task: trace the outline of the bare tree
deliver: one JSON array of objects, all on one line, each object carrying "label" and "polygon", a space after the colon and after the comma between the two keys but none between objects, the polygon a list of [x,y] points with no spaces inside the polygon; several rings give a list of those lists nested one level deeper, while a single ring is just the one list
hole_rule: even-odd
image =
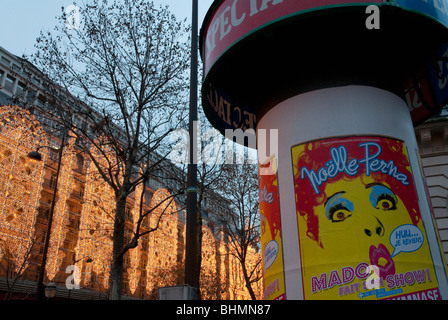
[{"label": "bare tree", "polygon": [[226,200],[226,210],[217,210],[221,222],[226,225],[223,229],[226,235],[229,239],[229,251],[240,263],[246,287],[252,299],[256,301],[256,296],[253,289],[252,284],[260,280],[261,276],[261,258],[254,262],[250,262],[248,258],[250,255],[251,247],[258,251],[260,242],[260,226],[259,213],[258,190],[258,181],[257,166],[252,164],[231,164],[227,165],[223,165],[223,171],[219,191]]},{"label": "bare tree", "polygon": [[36,251],[36,235],[29,241],[22,241],[21,245],[25,246],[24,247],[24,256],[19,263],[13,253],[14,252],[7,241],[0,241],[0,260],[4,260],[0,265],[6,275],[5,279],[6,281],[7,291],[4,297],[4,300],[12,299],[11,298],[14,291],[14,287],[17,281],[21,279],[27,267],[30,262],[32,254]]},{"label": "bare tree", "polygon": [[[126,199],[140,185],[145,184],[166,161],[169,149],[167,137],[183,120],[186,114],[184,108],[187,88],[185,79],[189,65],[188,30],[184,21],[180,22],[164,7],[156,8],[150,0],[126,0],[120,1],[92,0],[80,8],[81,28],[68,28],[65,24],[67,17],[64,12],[53,32],[42,32],[36,43],[37,53],[31,58],[49,77],[53,94],[46,103],[51,106],[50,115],[71,131],[70,135],[77,137],[77,146],[89,160],[93,162],[102,179],[114,190],[116,205],[114,212],[113,241],[113,252],[110,281],[110,299],[120,299],[123,279],[123,256],[128,250],[136,247],[141,234],[138,225],[129,243],[124,241]],[[69,92],[79,99],[68,99],[63,96],[62,92]],[[146,213],[141,212],[142,220]]]},{"label": "bare tree", "polygon": [[[213,198],[218,186],[223,172],[222,168],[224,161],[224,137],[217,130],[213,129],[211,125],[206,118],[204,113],[198,110],[199,120],[196,124],[196,128],[198,137],[197,146],[197,216],[196,224],[197,224],[196,244],[197,242],[196,255],[196,266],[198,266],[194,276],[199,286],[200,293],[202,289],[200,284],[205,282],[199,280],[203,275],[201,271],[202,260],[203,236],[202,230],[203,212],[208,209],[205,204],[209,198]],[[179,164],[182,171],[186,172],[188,159],[189,145],[187,129],[184,127],[178,131],[181,135],[173,135],[174,142],[177,147],[173,148],[173,153],[172,158]],[[181,184],[186,185],[186,176],[177,178],[182,178]],[[186,202],[180,202],[185,206]]]},{"label": "bare tree", "polygon": [[[197,217],[197,247],[196,255],[198,270],[198,283],[205,283],[204,278],[206,277],[201,266],[202,262],[203,233],[202,229],[203,225],[203,217],[202,213],[204,209],[207,198],[216,191],[216,186],[221,176],[222,171],[221,168],[222,165],[219,160],[222,144],[216,144],[211,147],[218,148],[218,150],[214,150],[213,156],[208,159],[201,158],[197,167],[198,168],[197,193],[197,208],[198,212]],[[200,145],[202,150],[214,143],[215,141],[210,142],[205,139],[201,139]],[[216,286],[216,279],[207,279],[211,281],[211,286]],[[205,244],[209,246],[213,244]]]},{"label": "bare tree", "polygon": [[201,267],[202,263],[203,247],[211,244],[203,244],[202,222],[204,218],[203,213],[209,212],[208,217],[212,222],[226,225],[225,232],[230,241],[230,253],[236,257],[242,267],[245,285],[253,299],[257,298],[250,284],[261,279],[260,259],[252,266],[248,259],[250,247],[258,248],[259,242],[258,180],[257,165],[227,165],[226,161],[236,159],[227,159],[229,154],[238,159],[240,163],[246,154],[236,154],[227,150],[234,147],[233,142],[226,141],[220,133],[212,128],[205,119],[205,115],[201,114],[201,125],[197,130],[200,135],[200,141],[198,141],[198,175],[197,192],[198,196],[197,203],[198,216],[197,223],[197,264],[199,268],[197,276],[201,278],[200,283],[204,284],[206,278],[213,285],[198,289],[204,290],[210,295],[211,289],[219,290],[218,279],[204,273]]}]

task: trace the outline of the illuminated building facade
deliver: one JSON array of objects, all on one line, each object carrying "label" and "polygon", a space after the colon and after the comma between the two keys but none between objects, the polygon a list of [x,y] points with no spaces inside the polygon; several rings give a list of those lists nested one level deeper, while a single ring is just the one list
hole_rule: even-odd
[{"label": "illuminated building facade", "polygon": [[[51,108],[47,91],[39,81],[40,73],[34,66],[35,73],[25,75],[21,66],[24,61],[0,47],[0,288],[3,293],[9,290],[13,279],[20,277],[14,284],[12,291],[24,298],[33,297],[42,259],[43,246],[56,179],[58,152],[61,142],[61,130],[49,130],[59,126],[42,112]],[[109,286],[110,261],[112,254],[112,213],[116,206],[112,190],[99,176],[95,166],[76,148],[77,140],[68,136],[63,150],[45,274],[44,283],[55,282],[57,289],[56,298],[91,299],[106,299]],[[165,212],[157,230],[142,237],[137,247],[126,253],[124,261],[124,271],[123,297],[131,299],[156,299],[158,287],[183,283],[183,271],[185,232],[185,213],[179,202],[163,201],[170,197],[168,181],[151,179],[147,185],[138,187],[128,199],[126,215],[127,225],[125,237],[130,240],[138,214],[139,207],[137,199],[143,198],[144,211],[157,207],[143,222],[142,227],[148,229],[155,227],[160,211]],[[239,265],[229,252],[230,246],[221,226],[210,220],[204,220],[203,232],[204,236],[201,287],[204,299],[250,299]],[[39,162],[29,159],[26,155],[40,146],[50,146],[39,150],[44,158]],[[255,265],[260,258],[260,252],[251,248],[248,263]],[[252,286],[258,297],[262,296],[261,280]],[[219,208],[205,207],[211,213]]]}]

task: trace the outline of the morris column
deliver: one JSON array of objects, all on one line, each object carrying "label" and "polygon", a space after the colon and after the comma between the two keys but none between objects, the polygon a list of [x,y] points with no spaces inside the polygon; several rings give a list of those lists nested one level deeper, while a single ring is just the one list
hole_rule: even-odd
[{"label": "morris column", "polygon": [[331,0],[216,0],[208,11],[201,30],[200,45],[204,69],[202,89],[203,108],[211,124],[224,134],[228,130],[243,129],[257,139],[258,158],[265,299],[448,299],[447,268],[436,227],[421,165],[414,130],[414,126],[437,114],[448,101],[448,0],[431,1]]}]

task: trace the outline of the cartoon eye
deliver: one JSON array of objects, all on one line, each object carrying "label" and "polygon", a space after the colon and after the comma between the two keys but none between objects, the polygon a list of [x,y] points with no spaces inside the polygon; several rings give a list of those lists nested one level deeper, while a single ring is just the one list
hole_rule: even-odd
[{"label": "cartoon eye", "polygon": [[366,187],[371,188],[371,192],[369,198],[371,205],[378,210],[388,211],[397,209],[398,199],[397,197],[391,189],[383,185],[379,184],[373,184]]},{"label": "cartoon eye", "polygon": [[397,209],[396,205],[397,200],[393,197],[391,195],[383,194],[382,195],[378,197],[377,206],[376,204],[376,209],[381,209],[387,211],[391,210],[395,210]]},{"label": "cartoon eye", "polygon": [[341,222],[348,218],[352,215],[351,211],[348,209],[342,204],[337,204],[329,210],[330,215],[329,217],[332,222]]}]

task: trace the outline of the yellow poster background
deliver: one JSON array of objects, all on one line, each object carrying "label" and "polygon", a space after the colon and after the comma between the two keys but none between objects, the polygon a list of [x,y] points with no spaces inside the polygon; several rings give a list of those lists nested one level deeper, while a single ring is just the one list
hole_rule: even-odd
[{"label": "yellow poster background", "polygon": [[260,165],[260,171],[264,173],[259,175],[260,222],[261,224],[261,240],[264,277],[264,300],[282,300],[286,298],[285,293],[283,256],[281,227],[280,204],[278,186],[278,180],[276,163],[276,159],[273,157],[264,164]]},{"label": "yellow poster background", "polygon": [[421,216],[406,147],[402,141],[386,137],[370,136],[351,136],[312,141],[292,147],[297,219],[304,295],[305,299],[348,299],[352,300],[381,299],[440,299],[434,268]]}]

